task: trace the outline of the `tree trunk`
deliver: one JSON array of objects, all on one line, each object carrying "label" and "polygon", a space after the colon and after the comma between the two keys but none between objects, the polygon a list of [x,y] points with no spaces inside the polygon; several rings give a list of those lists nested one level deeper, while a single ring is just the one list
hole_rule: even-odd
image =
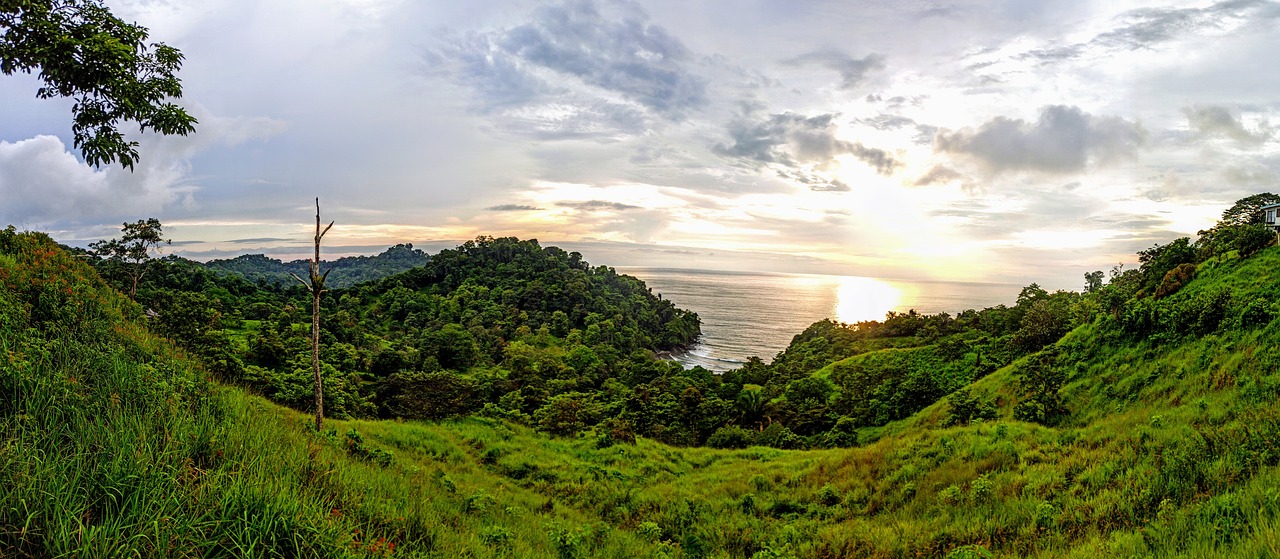
[{"label": "tree trunk", "polygon": [[[312,353],[312,362],[314,377],[315,401],[315,419],[317,432],[321,432],[323,417],[323,388],[319,358],[319,334],[321,290],[313,290],[313,312],[311,345]],[[312,278],[316,277],[316,272],[319,263],[312,263]],[[319,237],[317,237],[317,260],[318,258]]]},{"label": "tree trunk", "polygon": [[313,313],[311,343],[314,380],[316,432],[321,432],[323,419],[323,386],[319,356],[320,318],[320,303],[328,270],[322,275],[319,270],[321,238],[333,225],[333,221],[321,231],[320,210],[318,198],[316,198],[316,233],[314,239],[314,257],[310,264],[310,284],[300,278],[294,273],[293,277],[310,288],[313,298]]}]

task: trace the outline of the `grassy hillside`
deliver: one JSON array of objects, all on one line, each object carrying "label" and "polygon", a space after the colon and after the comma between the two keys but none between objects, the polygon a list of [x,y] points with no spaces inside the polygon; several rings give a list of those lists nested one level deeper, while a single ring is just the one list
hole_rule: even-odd
[{"label": "grassy hillside", "polygon": [[141,324],[142,309],[105,285],[87,265],[69,255],[41,234],[19,233],[0,230],[0,481],[0,556],[71,557],[331,557],[414,556],[452,557],[499,548],[521,557],[558,557],[558,547],[589,544],[593,555],[623,557],[652,547],[627,532],[601,529],[586,535],[579,531],[590,519],[527,492],[505,490],[491,475],[473,483],[463,443],[447,442],[432,454],[403,459],[364,443],[340,421],[325,435],[306,430],[303,416],[210,380],[201,368]]},{"label": "grassy hillside", "polygon": [[[440,422],[332,421],[326,434],[308,431],[303,415],[209,380],[203,370],[140,324],[141,311],[41,235],[0,233],[0,490],[0,555],[68,556],[731,557],[1266,557],[1280,555],[1276,526],[1280,515],[1280,321],[1276,320],[1278,248],[1251,258],[1201,264],[1197,279],[1163,300],[1134,299],[1114,309],[1095,306],[1079,328],[1044,350],[1024,357],[975,381],[966,391],[973,401],[990,405],[993,419],[954,423],[958,400],[940,400],[909,417],[861,431],[862,448],[804,451],[677,448],[596,428],[556,439],[502,420],[479,418]],[[901,358],[904,366],[939,362],[926,350],[859,358],[845,367]],[[1047,425],[1022,421],[1030,400],[1052,408]],[[1054,400],[1037,394],[1036,386],[1051,386]]]}]

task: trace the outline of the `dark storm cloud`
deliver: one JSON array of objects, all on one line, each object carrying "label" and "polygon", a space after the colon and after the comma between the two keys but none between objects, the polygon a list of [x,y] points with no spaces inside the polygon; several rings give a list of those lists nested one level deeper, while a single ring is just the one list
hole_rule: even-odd
[{"label": "dark storm cloud", "polygon": [[1269,126],[1265,126],[1255,132],[1246,129],[1242,122],[1226,107],[1218,106],[1196,106],[1183,109],[1191,127],[1204,137],[1226,137],[1243,144],[1250,144],[1255,145],[1264,143],[1273,137],[1274,132]]},{"label": "dark storm cloud", "polygon": [[1037,122],[1031,122],[1003,117],[992,119],[975,130],[966,128],[958,131],[940,130],[935,138],[935,151],[970,156],[982,164],[989,172],[996,174],[1007,171],[1028,170],[1056,173],[1080,172],[1091,162],[1099,163],[1118,158],[1132,156],[1145,141],[1145,132],[1139,125],[1117,117],[1096,117],[1072,106],[1054,105],[1044,107]]},{"label": "dark storm cloud", "polygon": [[537,211],[543,209],[535,206],[516,204],[502,204],[484,208],[488,211],[503,212],[533,211]]},{"label": "dark storm cloud", "polygon": [[572,0],[538,8],[527,23],[498,32],[470,35],[427,54],[428,64],[436,68],[455,63],[455,77],[480,91],[490,105],[526,103],[569,86],[550,87],[548,80],[572,80],[619,95],[630,101],[671,118],[679,119],[686,110],[703,105],[706,100],[706,81],[685,67],[691,55],[681,42],[663,28],[650,22],[647,14],[635,4],[618,2],[601,4],[588,0]]},{"label": "dark storm cloud", "polygon": [[817,175],[806,169],[810,167],[824,168],[839,155],[846,154],[852,155],[877,170],[882,175],[891,175],[900,165],[892,155],[881,149],[867,147],[859,143],[840,140],[836,136],[835,114],[830,113],[809,117],[792,113],[772,114],[762,121],[737,121],[728,128],[732,143],[716,143],[712,148],[716,153],[748,162],[758,166],[775,165],[784,168],[778,172],[786,178],[805,177],[802,182],[817,190],[845,190],[848,186],[829,179],[817,180]]},{"label": "dark storm cloud", "polygon": [[865,82],[870,72],[885,69],[885,57],[880,54],[873,53],[859,59],[835,50],[825,50],[808,53],[783,62],[790,64],[814,64],[823,66],[839,73],[842,79],[840,87],[844,89],[853,89]]},{"label": "dark storm cloud", "polygon": [[639,209],[639,206],[632,205],[602,200],[592,200],[581,202],[562,202],[557,205],[584,211],[607,210],[623,211],[628,210]]}]

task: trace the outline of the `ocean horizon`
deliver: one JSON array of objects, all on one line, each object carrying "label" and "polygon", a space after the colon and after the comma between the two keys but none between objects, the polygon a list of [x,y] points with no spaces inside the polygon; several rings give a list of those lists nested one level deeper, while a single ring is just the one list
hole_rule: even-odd
[{"label": "ocean horizon", "polygon": [[737,368],[754,356],[769,362],[811,324],[826,318],[846,323],[884,319],[886,313],[916,311],[923,314],[948,313],[954,315],[966,309],[979,309],[1000,304],[1012,305],[1023,285],[1001,283],[885,279],[869,277],[626,266],[617,266],[617,272],[640,278],[655,293],[673,302],[677,307],[698,313],[702,323],[702,335],[692,348],[672,354],[671,358],[687,367],[701,366],[711,371],[722,372]]}]

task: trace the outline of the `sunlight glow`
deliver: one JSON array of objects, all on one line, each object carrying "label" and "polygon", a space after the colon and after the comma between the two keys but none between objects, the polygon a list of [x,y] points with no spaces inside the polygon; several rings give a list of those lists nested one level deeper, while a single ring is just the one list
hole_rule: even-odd
[{"label": "sunlight glow", "polygon": [[864,277],[840,276],[838,285],[835,315],[838,321],[851,324],[862,321],[883,320],[888,311],[896,309],[901,303],[902,290],[885,281]]}]

